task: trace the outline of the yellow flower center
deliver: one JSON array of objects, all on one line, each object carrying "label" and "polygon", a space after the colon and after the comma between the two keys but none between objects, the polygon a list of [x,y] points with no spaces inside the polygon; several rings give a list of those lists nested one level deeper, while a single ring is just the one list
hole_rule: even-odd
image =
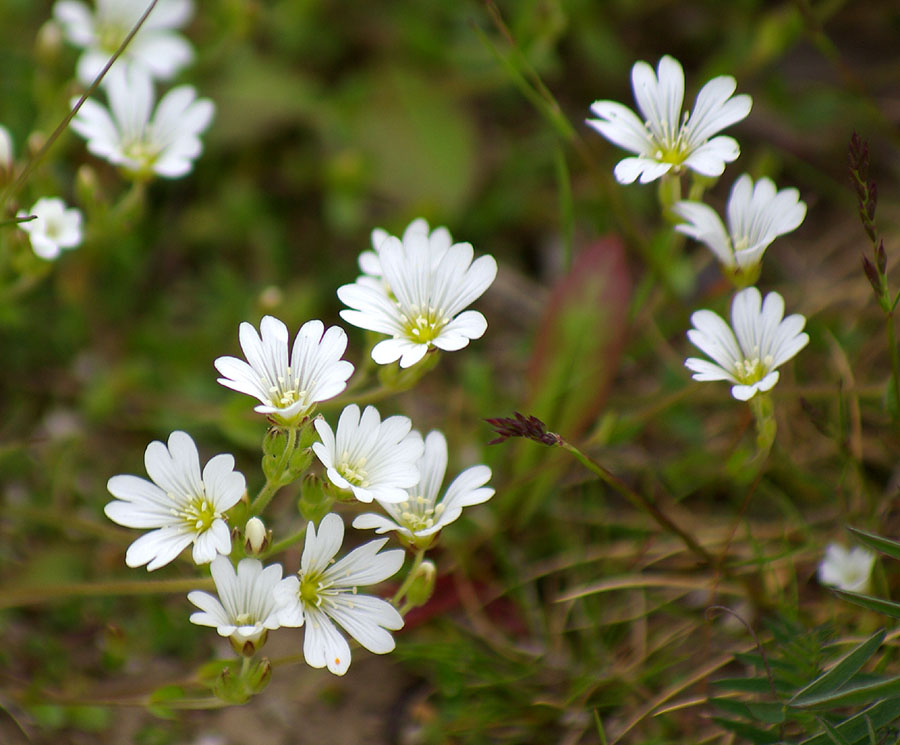
[{"label": "yellow flower center", "polygon": [[370,483],[368,479],[368,474],[365,468],[367,461],[367,457],[361,457],[351,462],[349,452],[344,451],[335,466],[335,468],[341,476],[354,486],[368,487]]},{"label": "yellow flower center", "polygon": [[450,319],[440,313],[433,306],[426,309],[413,308],[409,314],[401,313],[401,321],[406,338],[419,343],[428,343],[434,340]]},{"label": "yellow flower center", "polygon": [[288,367],[284,376],[278,376],[277,381],[273,382],[266,379],[262,379],[263,386],[268,386],[268,392],[271,404],[278,408],[288,408],[300,401],[303,410],[309,407],[309,391],[299,389],[299,381],[294,378],[292,368]]},{"label": "yellow flower center", "polygon": [[[222,513],[217,511],[212,501],[202,495],[196,495],[189,504],[180,510],[173,510],[174,514],[178,516],[192,531],[203,532],[209,529],[214,521],[223,517]],[[170,495],[173,501],[177,501],[176,495]]]},{"label": "yellow flower center", "polygon": [[398,505],[398,511],[400,519],[404,526],[414,533],[434,526],[436,520],[439,519],[444,510],[444,504],[435,504],[421,494]]},{"label": "yellow flower center", "polygon": [[772,355],[766,355],[761,361],[758,357],[737,361],[734,366],[734,372],[735,376],[740,383],[746,385],[751,385],[760,381],[768,374],[774,361]]}]

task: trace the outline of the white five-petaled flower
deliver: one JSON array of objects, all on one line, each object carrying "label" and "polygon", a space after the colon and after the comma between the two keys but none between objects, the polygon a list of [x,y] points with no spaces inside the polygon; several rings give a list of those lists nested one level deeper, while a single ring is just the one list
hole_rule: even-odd
[{"label": "white five-petaled flower", "polygon": [[705,204],[693,201],[680,201],[674,205],[673,211],[688,222],[675,226],[677,230],[707,245],[726,269],[742,271],[755,266],[761,261],[764,252],[774,239],[796,229],[802,222],[806,214],[806,204],[799,200],[799,190],[791,188],[778,191],[774,183],[768,178],[759,179],[755,185],[749,175],[744,174],[733,184],[726,210],[728,230],[713,209]]},{"label": "white five-petaled flower", "polygon": [[470,243],[455,243],[443,250],[444,234],[429,235],[426,229],[406,230],[402,241],[394,236],[384,235],[377,254],[381,277],[361,276],[356,282],[339,288],[338,297],[351,309],[341,311],[341,317],[353,325],[392,337],[376,344],[372,351],[372,359],[380,365],[399,361],[401,368],[409,367],[419,362],[432,347],[450,352],[466,347],[470,340],[481,337],[488,324],[480,312],[464,309],[485,292],[497,274],[497,263],[491,255],[484,255],[473,261],[474,251]]},{"label": "white five-petaled flower", "polygon": [[392,416],[382,421],[376,408],[368,405],[361,415],[359,406],[353,403],[342,410],[335,433],[323,418],[316,419],[315,427],[321,441],[312,445],[313,451],[325,467],[328,479],[339,488],[351,491],[358,501],[370,502],[374,499],[384,502],[397,503],[407,499],[406,488],[415,485],[420,478],[416,463],[425,451],[421,435],[412,429],[411,419],[404,416]]},{"label": "white five-petaled flower", "polygon": [[745,118],[751,109],[752,101],[749,95],[733,96],[736,86],[735,78],[725,75],[714,78],[705,84],[698,94],[693,110],[682,115],[684,92],[684,74],[680,63],[668,54],[661,58],[656,73],[647,62],[639,61],[632,68],[632,86],[637,106],[643,120],[627,107],[617,102],[604,100],[594,102],[590,109],[599,119],[589,119],[586,123],[615,144],[637,155],[620,160],[614,171],[616,179],[623,184],[632,183],[639,178],[641,183],[651,182],[672,170],[678,172],[685,167],[707,176],[720,176],[726,164],[734,161],[740,154],[738,143],[732,137],[713,135]]},{"label": "white five-petaled flower", "polygon": [[[54,17],[63,27],[66,38],[75,46],[84,50],[77,64],[77,78],[85,85],[89,85],[100,72],[148,7],[150,0],[96,0],[96,8],[94,12],[81,0],[58,0],[53,9]],[[192,0],[160,0],[118,60],[118,65],[137,66],[158,80],[169,80],[193,59],[192,45],[174,31],[186,24],[193,12]]]},{"label": "white five-petaled flower", "polygon": [[108,490],[117,499],[107,504],[104,511],[111,520],[125,527],[154,529],[132,543],[126,552],[126,564],[131,567],[146,566],[151,571],[170,563],[189,545],[193,544],[192,557],[196,564],[210,563],[218,554],[230,554],[231,540],[224,513],[239,501],[246,489],[244,476],[234,470],[234,457],[228,454],[218,454],[208,461],[201,475],[198,451],[192,438],[184,432],[176,431],[170,434],[167,445],[159,441],[150,442],[145,453],[145,466],[151,481],[132,475],[117,475],[108,480]]},{"label": "white five-petaled flower", "polygon": [[[417,218],[410,223],[404,231],[401,241],[405,241],[415,234],[419,234],[427,237],[427,245],[432,261],[436,265],[453,243],[451,234],[447,228],[442,226],[431,230],[427,221],[423,218]],[[368,250],[361,253],[358,260],[361,271],[366,275],[378,278],[382,278],[381,262],[379,258],[380,250],[386,239],[392,236],[382,228],[374,228],[371,234],[372,250]]]},{"label": "white five-petaled flower", "polygon": [[29,211],[19,211],[18,218],[34,215],[35,219],[19,223],[19,227],[27,233],[34,253],[43,259],[52,260],[58,257],[62,249],[73,249],[82,243],[82,213],[76,208],[68,208],[61,198],[40,198]]},{"label": "white five-petaled flower", "polygon": [[282,579],[282,565],[276,564],[266,567],[257,559],[245,558],[240,561],[236,572],[229,558],[220,555],[211,563],[211,572],[219,598],[202,591],[193,591],[188,594],[188,600],[202,610],[192,614],[189,619],[194,624],[215,627],[220,636],[230,637],[235,648],[240,651],[252,652],[263,644],[268,631],[280,628],[279,616],[281,608],[275,597],[275,588],[287,581]]},{"label": "white five-petaled flower", "polygon": [[251,324],[245,322],[240,325],[239,337],[247,362],[234,357],[220,357],[214,363],[216,368],[224,377],[217,379],[222,385],[255,397],[262,403],[254,408],[259,413],[274,415],[284,422],[290,423],[308,414],[318,402],[332,398],[342,392],[353,370],[352,363],[341,359],[347,347],[347,335],[340,327],[332,326],[326,330],[322,322],[316,319],[302,325],[294,341],[290,356],[288,352],[289,334],[285,323],[271,316],[265,316],[261,321],[259,334]]},{"label": "white five-petaled flower", "polygon": [[868,591],[872,571],[876,557],[874,553],[863,547],[856,546],[849,551],[839,544],[833,543],[827,547],[825,555],[818,568],[818,576],[820,583],[836,587],[842,590],[858,593],[864,593]]},{"label": "white five-petaled flower", "polygon": [[87,141],[88,151],[118,166],[134,178],[147,179],[155,174],[167,178],[179,178],[189,173],[203,149],[199,136],[211,123],[214,113],[214,104],[208,99],[197,99],[195,88],[186,85],[173,88],[160,101],[155,110],[153,84],[149,76],[138,67],[110,71],[107,89],[110,110],[91,100],[86,101],[71,122],[72,128]]},{"label": "white five-petaled flower", "polygon": [[303,651],[306,662],[316,668],[327,667],[334,674],[343,675],[350,665],[351,655],[348,643],[335,627],[335,622],[365,648],[375,654],[384,654],[394,650],[395,643],[389,631],[403,628],[403,619],[390,603],[372,596],[357,594],[357,587],[378,583],[394,575],[403,564],[404,552],[398,549],[378,553],[388,539],[375,540],[358,547],[335,563],[331,564],[342,544],[344,532],[343,520],[331,512],[323,518],[317,531],[312,521],[308,526],[299,574],[280,583],[275,591],[276,598],[283,608],[280,618],[282,626],[305,626]]},{"label": "white five-petaled flower", "polygon": [[438,498],[444,479],[448,459],[446,438],[438,431],[431,431],[424,440],[424,453],[418,464],[420,479],[417,486],[407,489],[407,497],[401,504],[381,503],[392,519],[373,513],[358,515],[353,522],[353,528],[363,529],[374,528],[381,534],[394,530],[415,543],[430,543],[430,537],[458,518],[465,507],[486,502],[494,493],[494,489],[484,486],[491,477],[491,470],[485,465],[473,466],[460,473],[448,487],[442,499]]},{"label": "white five-petaled flower", "polygon": [[715,362],[689,357],[684,364],[694,373],[693,378],[700,381],[728,380],[734,384],[730,392],[737,400],[747,401],[757,393],[770,390],[779,379],[778,367],[796,355],[809,341],[808,335],[802,332],[806,319],[798,313],[784,318],[784,299],[776,292],[769,292],[763,302],[760,293],[754,286],[739,291],[734,297],[731,308],[731,327],[717,314],[708,310],[697,311],[690,317],[694,328],[688,331],[689,340]]}]

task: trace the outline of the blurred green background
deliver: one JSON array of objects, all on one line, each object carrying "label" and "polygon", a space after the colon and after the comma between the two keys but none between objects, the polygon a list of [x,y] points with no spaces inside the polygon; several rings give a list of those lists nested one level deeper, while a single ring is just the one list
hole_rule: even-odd
[{"label": "blurred green background", "polygon": [[[726,289],[704,248],[689,247],[692,287],[680,297],[661,296],[642,255],[659,241],[655,188],[615,185],[611,168],[623,154],[583,125],[592,100],[609,98],[633,106],[628,75],[633,61],[673,54],[687,71],[686,108],[709,77],[730,73],[755,102],[748,119],[729,130],[743,149],[708,200],[721,208],[734,178],[744,171],[799,189],[810,210],[803,227],[769,249],[760,286],[782,292],[790,310],[810,316],[811,345],[793,367],[804,389],[783,372],[782,446],[738,534],[736,548],[781,611],[818,623],[838,612],[807,585],[824,542],[839,536],[842,515],[885,525],[884,489],[896,476],[898,442],[881,405],[887,362],[878,313],[858,264],[866,245],[846,176],[846,144],[854,129],[869,139],[888,254],[896,257],[900,9],[894,1],[511,0],[497,3],[402,0],[379,2],[209,0],[198,4],[187,32],[198,58],[179,78],[216,102],[217,115],[190,177],[150,185],[142,208],[127,200],[128,184],[69,132],[6,213],[53,193],[85,211],[86,243],[54,263],[32,287],[5,286],[0,312],[0,742],[109,743],[236,743],[599,742],[594,711],[623,742],[679,742],[697,727],[696,712],[651,718],[642,710],[656,695],[696,672],[700,634],[706,654],[749,642],[738,628],[712,639],[692,597],[647,591],[556,602],[574,588],[612,574],[645,570],[648,552],[675,571],[689,567],[681,548],[550,451],[528,442],[491,447],[485,418],[524,410],[601,453],[605,463],[641,488],[671,494],[699,529],[726,531],[744,496],[723,467],[751,420],[721,389],[691,388],[682,365],[689,314],[699,307],[727,307]],[[248,399],[217,386],[213,359],[238,352],[237,325],[271,312],[294,329],[311,317],[338,322],[336,289],[357,276],[356,258],[376,225],[397,233],[420,215],[501,262],[499,280],[476,305],[489,319],[486,337],[449,356],[415,390],[379,405],[383,412],[408,414],[422,431],[439,426],[451,440],[450,475],[478,461],[494,467],[497,496],[447,531],[437,559],[442,576],[436,606],[400,636],[395,657],[356,660],[345,680],[293,665],[274,673],[285,688],[232,713],[149,714],[128,705],[158,686],[184,679],[211,655],[215,635],[190,625],[184,594],[42,600],[41,587],[140,579],[121,559],[134,534],[105,521],[106,480],[116,473],[141,473],[145,444],[183,428],[199,441],[202,457],[233,451],[253,490],[262,483],[257,460],[264,427]],[[2,0],[0,10],[0,122],[11,130],[20,164],[66,113],[77,54],[46,27],[50,2]],[[283,535],[299,523],[295,490],[279,494],[270,526]],[[359,365],[367,340],[350,328],[350,360]],[[192,577],[186,562],[163,569],[156,578]],[[282,630],[284,654],[299,651],[299,636]],[[559,103],[558,112],[540,96],[538,77]]]}]

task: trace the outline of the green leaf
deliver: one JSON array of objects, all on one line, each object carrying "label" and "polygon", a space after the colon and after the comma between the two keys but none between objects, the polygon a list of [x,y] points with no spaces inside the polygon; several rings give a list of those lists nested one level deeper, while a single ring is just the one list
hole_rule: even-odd
[{"label": "green leaf", "polygon": [[[834,727],[848,742],[856,743],[867,737],[870,728],[879,728],[892,722],[900,716],[900,697],[885,700],[870,707]],[[833,745],[833,740],[831,740],[827,733],[821,733],[811,738],[803,741],[799,745]]]},{"label": "green leaf", "polygon": [[771,691],[770,683],[766,677],[756,677],[752,678],[725,678],[713,681],[712,685],[725,691],[748,693],[765,694]]},{"label": "green leaf", "polygon": [[721,726],[737,735],[741,738],[757,745],[773,745],[781,741],[778,733],[760,729],[742,722],[716,717],[712,719]]},{"label": "green leaf", "polygon": [[895,541],[849,526],[846,528],[863,543],[869,547],[877,551],[896,559],[900,559],[900,542]]},{"label": "green leaf", "polygon": [[893,696],[900,696],[900,676],[893,678],[855,686],[836,692],[813,697],[807,696],[801,700],[792,702],[791,705],[800,708],[808,708],[824,706],[830,708],[853,705],[866,704]]},{"label": "green leaf", "polygon": [[882,613],[891,617],[900,619],[900,603],[898,603],[861,594],[832,588],[832,591],[837,595],[848,601],[879,613]]},{"label": "green leaf", "polygon": [[185,697],[185,692],[182,687],[175,685],[168,685],[157,689],[150,694],[147,706],[147,709],[156,716],[163,719],[175,719],[177,715],[173,709],[168,704],[177,701]]},{"label": "green leaf", "polygon": [[734,716],[738,716],[767,724],[781,724],[785,719],[785,706],[779,702],[768,702],[750,703],[724,698],[710,698],[709,702],[726,713]]},{"label": "green leaf", "polygon": [[838,730],[825,720],[820,718],[817,718],[833,745],[851,745],[840,733]]},{"label": "green leaf", "polygon": [[795,694],[789,703],[794,706],[804,706],[808,700],[813,700],[834,692],[850,680],[866,663],[874,654],[882,644],[885,634],[884,630],[880,630],[850,651],[830,669]]}]

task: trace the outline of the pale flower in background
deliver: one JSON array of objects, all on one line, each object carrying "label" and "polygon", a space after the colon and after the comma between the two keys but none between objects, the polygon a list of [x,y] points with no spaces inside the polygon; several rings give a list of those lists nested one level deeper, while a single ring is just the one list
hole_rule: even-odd
[{"label": "pale flower in background", "polygon": [[43,259],[52,260],[57,258],[63,249],[73,249],[82,243],[82,213],[76,208],[68,208],[61,198],[40,198],[29,211],[21,211],[16,215],[20,218],[33,215],[35,219],[19,223],[18,226],[29,235],[30,243],[35,254]]},{"label": "pale flower in background", "polygon": [[108,480],[108,490],[116,499],[105,506],[105,514],[117,524],[132,528],[154,529],[132,543],[126,552],[126,564],[130,567],[146,566],[151,571],[170,563],[188,546],[193,544],[192,558],[196,564],[210,563],[218,554],[229,554],[231,550],[230,532],[225,521],[225,512],[240,500],[246,489],[245,477],[234,469],[234,457],[228,454],[216,455],[207,462],[201,475],[198,451],[192,438],[184,432],[176,431],[170,435],[167,445],[159,441],[150,442],[145,453],[145,466],[151,481],[132,475],[117,475]]},{"label": "pale flower in background", "polygon": [[446,471],[448,458],[446,439],[440,431],[431,431],[424,440],[424,453],[418,463],[420,478],[417,485],[407,489],[407,498],[401,503],[380,503],[392,519],[373,513],[367,513],[357,516],[351,525],[358,529],[374,529],[381,534],[394,530],[416,543],[424,541],[458,518],[465,507],[485,502],[494,494],[494,489],[485,486],[491,477],[491,469],[484,465],[479,465],[468,468],[458,475],[449,486],[440,500],[439,495]]},{"label": "pale flower in background", "polygon": [[864,593],[868,592],[873,567],[876,557],[874,553],[863,547],[858,546],[848,550],[841,545],[833,542],[827,547],[825,555],[818,568],[818,577],[821,584],[833,586],[846,591],[858,593]]},{"label": "pale flower in background", "polygon": [[415,485],[420,478],[416,463],[423,453],[424,447],[421,435],[412,429],[411,419],[404,416],[393,416],[382,421],[376,407],[367,406],[360,416],[360,407],[353,403],[342,410],[335,433],[324,419],[316,418],[315,427],[321,441],[312,445],[313,451],[325,467],[327,478],[340,489],[349,490],[359,501],[370,502],[374,499],[384,502],[401,502],[407,499],[406,488]]},{"label": "pale flower in background", "polygon": [[209,99],[197,99],[195,89],[190,86],[180,86],[172,89],[162,98],[154,111],[153,83],[147,74],[136,68],[110,71],[108,89],[109,110],[93,100],[87,100],[71,122],[71,127],[87,141],[88,151],[118,166],[133,177],[144,179],[157,175],[168,178],[179,178],[190,172],[194,161],[203,151],[199,136],[211,123],[214,113],[214,105]]},{"label": "pale flower in background", "polygon": [[284,422],[291,423],[308,414],[318,402],[333,398],[345,389],[347,380],[353,372],[353,364],[341,359],[347,347],[347,334],[339,327],[333,326],[327,329],[320,320],[309,321],[301,326],[288,356],[289,333],[285,323],[271,316],[265,316],[261,321],[259,334],[251,324],[245,322],[240,325],[239,340],[247,362],[234,357],[221,357],[215,360],[215,367],[224,377],[217,379],[220,384],[256,398],[262,403],[254,408],[257,412],[275,416]]},{"label": "pale flower in background", "polygon": [[[69,42],[84,51],[77,64],[77,77],[82,84],[90,85],[149,6],[149,0],[97,0],[94,12],[81,0],[58,0],[53,9],[54,18],[62,25],[64,33]],[[189,0],[160,0],[118,60],[117,65],[139,67],[155,79],[168,80],[193,60],[193,49],[188,41],[174,31],[187,23],[193,12],[193,3]]]},{"label": "pale flower in background", "polygon": [[699,92],[693,110],[682,115],[684,91],[684,74],[680,62],[667,55],[660,59],[656,73],[647,62],[639,61],[632,68],[632,87],[641,119],[626,106],[614,101],[602,100],[593,103],[590,110],[599,118],[587,120],[588,125],[619,147],[637,154],[619,161],[614,170],[615,178],[622,184],[632,183],[639,178],[641,183],[651,182],[672,170],[677,173],[686,167],[706,176],[720,176],[726,164],[734,161],[740,154],[738,143],[730,136],[711,136],[745,118],[753,103],[749,95],[733,96],[737,84],[732,76],[719,76],[707,82]]},{"label": "pale flower in background", "polygon": [[694,328],[688,331],[689,340],[715,362],[697,358],[688,358],[684,365],[694,373],[693,378],[699,381],[727,380],[734,383],[731,392],[735,399],[746,401],[758,393],[770,390],[778,382],[779,374],[776,368],[796,355],[809,341],[808,335],[802,332],[806,320],[802,315],[794,314],[784,318],[784,299],[776,292],[769,293],[763,302],[759,291],[753,286],[737,292],[733,299],[731,309],[731,327],[717,314],[708,310],[697,311],[690,317]]},{"label": "pale flower in background", "polygon": [[[404,231],[401,241],[406,241],[416,234],[425,236],[427,243],[420,242],[416,245],[427,247],[433,263],[437,264],[453,243],[451,234],[447,228],[442,226],[431,230],[427,221],[423,218],[417,218],[410,223]],[[387,238],[394,237],[382,228],[375,228],[371,234],[372,250],[368,250],[361,253],[358,259],[359,267],[364,274],[378,278],[382,278],[382,270],[379,255],[382,246]]]},{"label": "pale flower in background", "polygon": [[193,624],[215,627],[219,635],[230,638],[235,649],[239,652],[253,652],[265,643],[267,632],[280,627],[279,618],[281,607],[275,598],[275,588],[287,581],[282,579],[282,565],[276,564],[266,567],[257,559],[245,558],[239,561],[236,572],[229,558],[219,555],[211,564],[211,572],[219,598],[202,591],[193,591],[188,594],[188,600],[201,610],[190,615],[190,620]]},{"label": "pale flower in background", "polygon": [[13,143],[11,135],[8,129],[4,126],[0,124],[0,171],[6,171],[11,172],[14,161]]},{"label": "pale flower in background", "polygon": [[398,361],[404,369],[420,361],[431,347],[453,352],[467,346],[471,339],[481,338],[488,324],[480,312],[464,309],[484,293],[496,277],[497,264],[492,256],[486,255],[474,260],[474,251],[470,243],[458,243],[442,248],[446,238],[418,230],[407,230],[402,241],[394,236],[384,236],[377,257],[381,272],[380,280],[368,275],[338,289],[338,298],[351,309],[341,311],[340,315],[347,323],[392,337],[376,344],[372,350],[372,359],[379,364],[389,364]]},{"label": "pale flower in background", "polygon": [[766,249],[774,239],[798,228],[806,214],[806,204],[799,200],[799,191],[793,188],[778,190],[769,178],[759,179],[755,185],[749,175],[744,174],[733,184],[726,210],[728,229],[715,211],[704,203],[692,201],[679,201],[673,207],[673,211],[687,222],[675,226],[677,230],[708,246],[728,271],[745,270],[759,264]]},{"label": "pale flower in background", "polygon": [[375,540],[358,547],[337,562],[332,563],[342,544],[344,533],[343,521],[338,515],[331,513],[322,518],[317,531],[312,521],[308,525],[299,573],[279,584],[275,591],[276,599],[283,608],[280,618],[282,626],[305,626],[303,651],[306,662],[314,668],[327,667],[334,674],[343,675],[350,665],[351,655],[348,643],[335,626],[335,622],[365,648],[376,654],[384,654],[394,650],[395,642],[389,631],[403,628],[403,618],[391,604],[382,599],[357,593],[358,586],[376,584],[396,574],[403,564],[404,550],[396,549],[378,553],[388,539]]}]

